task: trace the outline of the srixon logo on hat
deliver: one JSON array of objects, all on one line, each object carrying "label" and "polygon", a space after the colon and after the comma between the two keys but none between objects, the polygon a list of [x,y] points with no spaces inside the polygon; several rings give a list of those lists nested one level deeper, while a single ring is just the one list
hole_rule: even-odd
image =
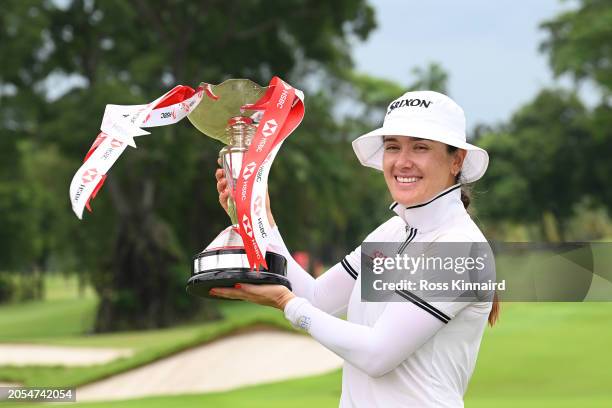
[{"label": "srixon logo on hat", "polygon": [[403,107],[416,107],[429,108],[433,101],[429,101],[424,99],[414,98],[411,99],[406,99],[398,100],[392,103],[388,108],[387,115],[395,109]]}]

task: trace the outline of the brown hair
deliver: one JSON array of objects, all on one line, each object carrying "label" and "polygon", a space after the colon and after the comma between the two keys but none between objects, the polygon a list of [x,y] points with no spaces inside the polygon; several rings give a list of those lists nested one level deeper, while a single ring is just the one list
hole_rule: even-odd
[{"label": "brown hair", "polygon": [[[496,291],[493,298],[492,307],[488,317],[488,322],[491,327],[499,320],[500,308],[500,304],[497,293]],[[471,189],[469,185],[462,184],[461,191],[461,200],[466,210],[469,206],[472,199]],[[458,151],[458,147],[447,145],[447,151],[449,154],[453,154]],[[461,182],[461,171],[455,176],[455,183]]]}]

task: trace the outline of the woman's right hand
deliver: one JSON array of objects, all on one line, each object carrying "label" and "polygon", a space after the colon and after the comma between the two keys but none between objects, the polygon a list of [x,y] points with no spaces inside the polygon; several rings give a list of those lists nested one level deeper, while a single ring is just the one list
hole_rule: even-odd
[{"label": "woman's right hand", "polygon": [[226,179],[224,170],[222,168],[218,168],[215,173],[215,177],[217,181],[217,190],[219,194],[219,201],[223,209],[228,213],[228,200],[230,192],[227,183],[227,179]]},{"label": "woman's right hand", "polygon": [[[227,183],[227,178],[226,180],[224,169],[218,168],[215,173],[215,177],[217,181],[217,190],[219,194],[219,201],[223,209],[229,214],[228,205],[228,200],[230,192]],[[276,225],[272,213],[270,206],[270,201],[268,192],[266,192],[266,210],[270,226],[273,227]]]}]

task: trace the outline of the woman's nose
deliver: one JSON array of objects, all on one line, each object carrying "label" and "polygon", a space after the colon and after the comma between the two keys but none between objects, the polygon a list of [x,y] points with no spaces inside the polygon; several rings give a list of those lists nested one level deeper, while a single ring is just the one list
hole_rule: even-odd
[{"label": "woman's nose", "polygon": [[398,155],[395,164],[396,167],[401,168],[412,168],[414,165],[410,152],[406,151],[401,151]]}]

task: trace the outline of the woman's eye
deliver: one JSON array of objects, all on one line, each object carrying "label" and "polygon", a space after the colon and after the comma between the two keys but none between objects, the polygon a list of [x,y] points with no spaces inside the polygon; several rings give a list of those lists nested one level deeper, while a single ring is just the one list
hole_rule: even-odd
[{"label": "woman's eye", "polygon": [[420,151],[427,150],[428,150],[428,146],[424,145],[415,145],[414,149],[417,150],[422,150]]},{"label": "woman's eye", "polygon": [[386,151],[394,151],[399,150],[399,147],[395,145],[386,145],[385,148]]}]

